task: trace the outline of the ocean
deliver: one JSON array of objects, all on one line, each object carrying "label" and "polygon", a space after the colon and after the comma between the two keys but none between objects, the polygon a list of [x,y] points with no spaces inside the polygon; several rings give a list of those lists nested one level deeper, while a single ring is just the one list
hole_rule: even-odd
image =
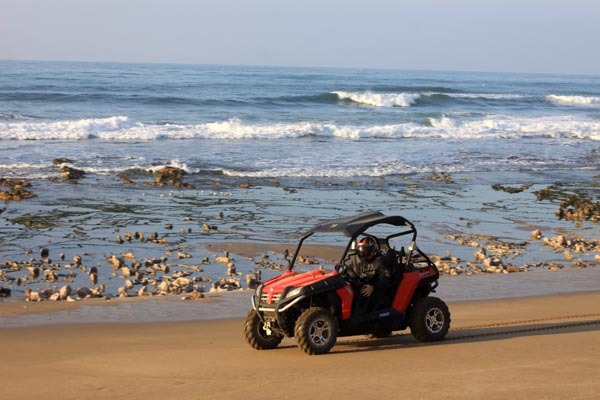
[{"label": "ocean", "polygon": [[[162,255],[165,249],[141,243],[115,244],[114,237],[128,231],[157,232],[178,250],[192,252],[192,263],[212,254],[201,247],[207,243],[237,241],[289,243],[316,222],[372,209],[404,215],[420,228],[421,248],[434,253],[471,259],[474,248],[458,245],[449,235],[490,235],[509,242],[526,242],[532,229],[541,228],[549,236],[565,231],[600,239],[597,223],[558,220],[554,214],[563,193],[576,193],[598,202],[598,180],[600,161],[600,76],[246,66],[0,61],[0,177],[30,180],[35,198],[0,206],[0,260],[25,260],[45,246],[56,256],[62,252],[69,257],[84,253],[91,264],[106,265],[105,256],[132,250],[140,257]],[[184,181],[194,188],[156,187],[146,185],[153,180],[152,172],[168,165],[187,171]],[[533,241],[513,262],[555,261],[563,256]],[[73,166],[87,173],[77,184],[55,179],[61,176],[52,160],[66,156]],[[508,193],[492,189],[492,185],[525,186],[521,193]],[[556,190],[556,197],[538,200],[535,193],[549,186]],[[212,278],[223,274],[222,266],[204,267]],[[255,267],[241,258],[239,270],[246,272]],[[135,183],[126,186],[118,176],[124,174]],[[217,228],[208,233],[201,230],[205,223]],[[324,239],[326,244],[336,244],[334,239]]]},{"label": "ocean", "polygon": [[76,152],[77,165],[95,174],[109,174],[166,164],[184,167],[189,173],[228,182],[243,179],[281,179],[293,186],[316,180],[339,182],[377,178],[395,178],[430,172],[539,172],[584,169],[597,166],[598,159],[585,150],[598,149],[600,138],[600,77],[574,76],[308,68],[34,62],[5,62],[0,63],[0,138],[3,150],[0,167],[1,175],[34,178],[47,176],[49,158]]}]

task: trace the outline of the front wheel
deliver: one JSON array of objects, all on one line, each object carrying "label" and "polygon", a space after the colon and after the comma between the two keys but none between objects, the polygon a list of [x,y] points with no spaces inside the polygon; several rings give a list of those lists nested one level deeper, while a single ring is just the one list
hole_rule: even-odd
[{"label": "front wheel", "polygon": [[329,311],[320,307],[313,307],[306,310],[301,314],[296,322],[295,329],[295,337],[299,348],[309,355],[314,355],[327,353],[335,344],[337,339],[337,321]]},{"label": "front wheel", "polygon": [[410,325],[411,332],[418,341],[425,342],[437,341],[443,339],[446,335],[450,326],[450,313],[446,304],[441,299],[434,297],[426,297],[417,299],[414,304],[411,312]]},{"label": "front wheel", "polygon": [[250,346],[257,350],[274,349],[280,344],[283,339],[282,335],[273,333],[272,331],[270,335],[264,328],[264,324],[261,320],[257,311],[253,309],[247,315],[244,325],[244,331],[245,337]]}]

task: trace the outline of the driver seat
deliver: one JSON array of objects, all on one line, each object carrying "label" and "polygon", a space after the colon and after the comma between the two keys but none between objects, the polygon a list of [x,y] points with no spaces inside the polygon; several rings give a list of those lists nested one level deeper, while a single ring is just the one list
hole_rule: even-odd
[{"label": "driver seat", "polygon": [[406,255],[403,246],[399,252],[389,247],[385,254],[384,264],[390,273],[390,283],[385,294],[381,299],[377,307],[377,309],[385,308],[390,306],[394,297],[399,284],[403,277],[404,267],[403,261]]},{"label": "driver seat", "polygon": [[404,247],[401,247],[400,252],[390,248],[385,254],[385,266],[390,270],[391,283],[395,283],[399,282],[402,278],[404,270],[404,259],[406,255],[405,252]]}]

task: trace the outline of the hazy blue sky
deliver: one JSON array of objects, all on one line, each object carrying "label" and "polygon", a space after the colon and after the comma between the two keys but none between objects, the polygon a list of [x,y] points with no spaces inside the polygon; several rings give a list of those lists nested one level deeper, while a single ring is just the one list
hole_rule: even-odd
[{"label": "hazy blue sky", "polygon": [[600,74],[600,0],[446,0],[121,0],[0,0],[0,59],[160,62],[177,63],[371,67],[409,69],[577,73]]}]

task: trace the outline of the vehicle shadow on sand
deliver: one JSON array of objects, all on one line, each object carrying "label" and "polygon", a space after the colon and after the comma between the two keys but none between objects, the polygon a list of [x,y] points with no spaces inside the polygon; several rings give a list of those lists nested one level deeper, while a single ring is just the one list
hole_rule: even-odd
[{"label": "vehicle shadow on sand", "polygon": [[513,338],[546,335],[555,335],[567,333],[588,332],[600,331],[600,320],[589,320],[583,321],[564,323],[535,324],[486,328],[460,328],[451,329],[444,340],[435,342],[418,342],[407,330],[381,339],[371,339],[367,337],[357,337],[340,338],[332,350],[335,353],[351,353],[355,352],[389,350],[427,346],[444,346],[465,343],[488,342]]}]

